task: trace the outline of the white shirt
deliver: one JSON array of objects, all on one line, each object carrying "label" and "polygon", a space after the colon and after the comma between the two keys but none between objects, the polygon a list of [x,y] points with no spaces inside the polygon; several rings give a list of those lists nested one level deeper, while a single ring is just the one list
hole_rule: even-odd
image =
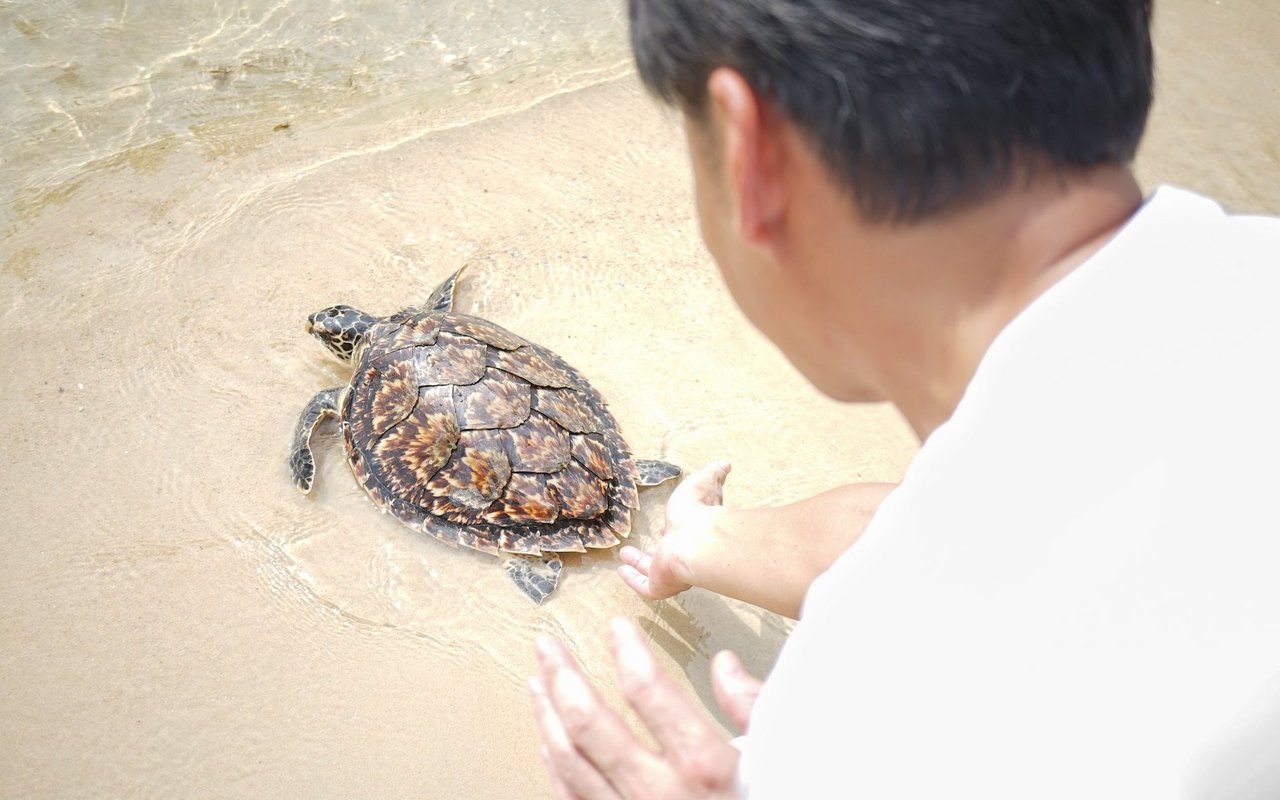
[{"label": "white shirt", "polygon": [[[739,774],[750,798],[1073,798],[1280,797],[1280,562],[1280,219],[1228,216],[1213,202],[1185,191],[1162,187],[1106,246],[1026,309],[993,342],[951,420],[933,433],[859,542],[811,586],[799,621],[754,709]],[[1270,783],[1258,793],[1222,794],[1225,781],[1246,786],[1258,770]]]}]

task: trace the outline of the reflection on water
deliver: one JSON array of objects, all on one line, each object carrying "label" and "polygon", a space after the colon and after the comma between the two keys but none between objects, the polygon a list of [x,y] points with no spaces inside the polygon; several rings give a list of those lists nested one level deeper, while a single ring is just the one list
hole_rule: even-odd
[{"label": "reflection on water", "polygon": [[210,156],[250,149],[296,122],[332,124],[371,114],[394,115],[449,101],[449,97],[497,82],[510,82],[579,66],[599,66],[621,60],[621,5],[607,0],[552,3],[527,0],[477,0],[469,2],[388,3],[363,0],[253,0],[180,3],[151,0],[57,0],[22,2],[0,2],[0,107],[6,123],[0,137],[0,187],[24,189],[55,186],[75,177],[85,166],[178,134],[194,138]]}]

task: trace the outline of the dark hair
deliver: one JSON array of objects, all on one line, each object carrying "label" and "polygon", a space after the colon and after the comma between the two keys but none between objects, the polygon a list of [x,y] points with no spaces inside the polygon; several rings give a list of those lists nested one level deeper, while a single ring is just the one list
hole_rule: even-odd
[{"label": "dark hair", "polygon": [[860,210],[872,219],[911,222],[968,205],[1008,186],[1016,169],[1033,169],[1044,163],[1063,171],[1131,161],[1141,137],[1152,98],[1151,0],[629,0],[631,37],[640,76],[652,92],[698,116],[706,109],[706,81],[713,69],[724,65],[738,70],[753,88],[810,137],[822,159],[852,195]]}]

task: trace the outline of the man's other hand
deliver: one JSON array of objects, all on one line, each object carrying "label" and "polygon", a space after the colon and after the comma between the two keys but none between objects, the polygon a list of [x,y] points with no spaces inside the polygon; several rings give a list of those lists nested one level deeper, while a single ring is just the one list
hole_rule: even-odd
[{"label": "man's other hand", "polygon": [[[538,646],[540,673],[530,680],[530,690],[542,741],[542,754],[556,796],[562,800],[621,800],[661,800],[737,798],[738,751],[659,667],[636,624],[617,619],[612,626],[613,654],[623,695],[659,745],[656,753],[641,742],[618,713],[607,706],[564,647],[551,638],[541,637]],[[716,698],[733,721],[745,730],[762,683],[745,672],[736,657],[726,651],[713,660],[713,681]]]}]

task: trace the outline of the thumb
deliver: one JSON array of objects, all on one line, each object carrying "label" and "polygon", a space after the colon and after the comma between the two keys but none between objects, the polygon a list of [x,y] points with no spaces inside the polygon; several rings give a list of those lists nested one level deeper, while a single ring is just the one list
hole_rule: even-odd
[{"label": "thumb", "polygon": [[723,485],[731,469],[731,464],[726,461],[717,461],[706,465],[692,473],[680,483],[673,492],[668,506],[719,505],[723,503]]},{"label": "thumb", "polygon": [[713,690],[718,703],[741,733],[747,732],[753,707],[764,683],[747,672],[736,655],[730,651],[722,651],[714,657],[712,664],[712,678]]}]

